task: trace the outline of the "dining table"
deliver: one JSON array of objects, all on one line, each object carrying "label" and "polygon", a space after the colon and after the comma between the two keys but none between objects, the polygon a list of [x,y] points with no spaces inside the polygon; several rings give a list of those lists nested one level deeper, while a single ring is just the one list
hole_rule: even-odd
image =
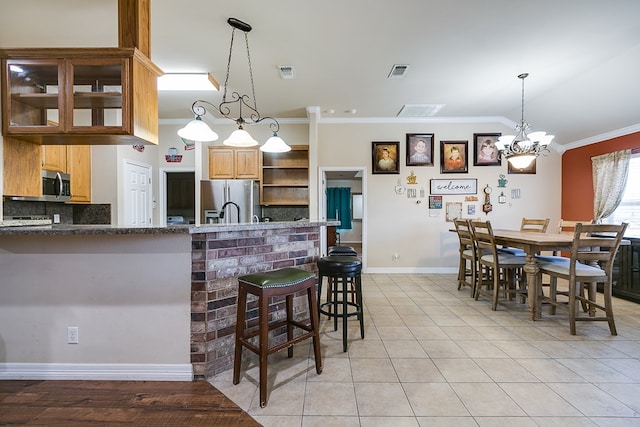
[{"label": "dining table", "polygon": [[542,233],[526,232],[517,230],[501,229],[493,229],[494,236],[496,244],[503,246],[513,247],[522,249],[526,255],[526,260],[523,269],[526,274],[527,288],[527,300],[530,321],[538,319],[540,315],[539,304],[539,297],[542,290],[541,279],[536,259],[536,255],[543,251],[549,251],[570,250],[574,239],[574,232],[552,233]]}]

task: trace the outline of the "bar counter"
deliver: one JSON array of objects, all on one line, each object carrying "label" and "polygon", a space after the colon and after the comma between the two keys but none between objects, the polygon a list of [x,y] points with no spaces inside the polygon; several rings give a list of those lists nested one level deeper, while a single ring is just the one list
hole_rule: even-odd
[{"label": "bar counter", "polygon": [[[182,225],[162,227],[123,227],[99,225],[55,225],[19,227],[0,227],[0,379],[34,379],[47,378],[68,379],[159,379],[180,380],[209,377],[232,367],[237,287],[237,276],[253,272],[293,266],[315,272],[321,228],[328,223],[317,220],[223,225]],[[79,327],[79,344],[67,344],[67,329],[70,325]]]}]

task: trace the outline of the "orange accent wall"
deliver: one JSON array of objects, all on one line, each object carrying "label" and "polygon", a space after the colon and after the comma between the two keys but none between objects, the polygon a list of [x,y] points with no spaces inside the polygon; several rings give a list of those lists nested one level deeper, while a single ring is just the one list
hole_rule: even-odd
[{"label": "orange accent wall", "polygon": [[611,152],[640,147],[640,132],[630,134],[566,151],[562,157],[562,189],[561,218],[568,220],[584,220],[593,218],[593,191],[591,157]]}]

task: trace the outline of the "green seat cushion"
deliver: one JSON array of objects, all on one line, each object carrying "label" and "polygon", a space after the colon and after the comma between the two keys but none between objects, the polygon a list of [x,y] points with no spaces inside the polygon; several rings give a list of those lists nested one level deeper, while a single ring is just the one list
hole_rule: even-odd
[{"label": "green seat cushion", "polygon": [[241,276],[238,277],[238,281],[254,286],[262,288],[285,287],[299,284],[304,281],[315,277],[315,274],[301,269],[291,267],[276,270],[260,272]]}]

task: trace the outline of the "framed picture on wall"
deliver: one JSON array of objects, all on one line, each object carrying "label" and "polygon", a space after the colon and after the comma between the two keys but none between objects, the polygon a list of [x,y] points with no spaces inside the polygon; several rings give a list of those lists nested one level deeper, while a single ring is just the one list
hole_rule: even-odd
[{"label": "framed picture on wall", "polygon": [[399,174],[399,165],[398,161],[399,157],[399,142],[372,142],[372,174]]},{"label": "framed picture on wall", "polygon": [[441,141],[441,150],[440,154],[441,160],[441,173],[468,173],[468,141]]},{"label": "framed picture on wall", "polygon": [[508,167],[508,173],[511,174],[536,174],[536,160],[538,159],[534,159],[530,165],[528,167],[521,169],[514,168],[511,163],[507,161]]},{"label": "framed picture on wall", "polygon": [[474,166],[501,166],[501,157],[497,147],[496,146],[496,142],[501,135],[501,133],[474,133]]},{"label": "framed picture on wall", "polygon": [[406,134],[406,166],[433,166],[434,133],[429,134]]}]

